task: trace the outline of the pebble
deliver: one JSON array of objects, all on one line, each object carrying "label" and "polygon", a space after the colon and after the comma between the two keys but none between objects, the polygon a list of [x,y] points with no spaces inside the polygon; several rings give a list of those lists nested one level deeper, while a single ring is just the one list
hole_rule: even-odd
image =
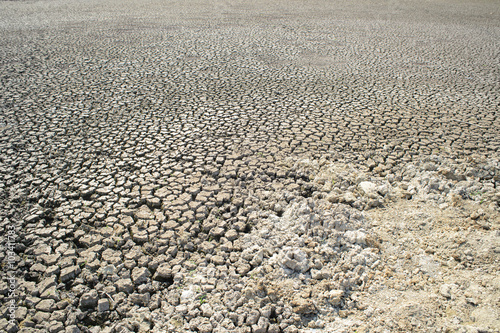
[{"label": "pebble", "polygon": [[98,302],[98,295],[96,291],[92,290],[91,292],[85,293],[81,296],[80,301],[80,307],[83,308],[91,308],[91,309],[96,307]]},{"label": "pebble", "polygon": [[100,299],[98,302],[98,312],[105,312],[110,310],[110,305],[109,300],[105,299]]}]

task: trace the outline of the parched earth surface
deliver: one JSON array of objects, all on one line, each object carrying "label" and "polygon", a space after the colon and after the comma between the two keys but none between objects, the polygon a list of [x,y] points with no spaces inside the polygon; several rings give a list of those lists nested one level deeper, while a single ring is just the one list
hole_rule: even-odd
[{"label": "parched earth surface", "polygon": [[[0,332],[255,332],[500,332],[500,316],[500,2],[491,0],[465,1],[270,1],[54,1],[0,1],[0,241],[1,245]],[[8,277],[16,278],[14,291]]]}]

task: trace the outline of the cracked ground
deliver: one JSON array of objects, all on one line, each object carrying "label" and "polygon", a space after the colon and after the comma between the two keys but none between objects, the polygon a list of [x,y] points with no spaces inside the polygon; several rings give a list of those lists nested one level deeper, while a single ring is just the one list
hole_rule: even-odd
[{"label": "cracked ground", "polygon": [[[500,126],[500,4],[496,1],[358,1],[354,3],[323,1],[168,1],[41,1],[0,1],[0,220],[1,234],[0,331],[13,332],[348,332],[420,331],[495,332],[499,329],[498,268],[500,250],[498,217]],[[404,302],[420,292],[434,303],[426,309]],[[459,272],[444,280],[433,266]],[[442,244],[435,243],[448,229],[456,232]],[[10,287],[9,276],[16,277],[15,289]],[[376,303],[385,296],[390,301],[384,306]],[[418,249],[421,236],[428,242]],[[397,243],[404,236],[408,244]]]}]

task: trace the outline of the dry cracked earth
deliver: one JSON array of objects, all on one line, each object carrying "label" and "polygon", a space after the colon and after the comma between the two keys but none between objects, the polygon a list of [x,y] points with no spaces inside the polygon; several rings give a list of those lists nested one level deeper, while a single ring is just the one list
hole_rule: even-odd
[{"label": "dry cracked earth", "polygon": [[16,332],[159,332],[500,332],[500,153],[500,4],[497,0],[313,1],[107,1],[0,1],[0,241],[1,245],[0,332]]}]

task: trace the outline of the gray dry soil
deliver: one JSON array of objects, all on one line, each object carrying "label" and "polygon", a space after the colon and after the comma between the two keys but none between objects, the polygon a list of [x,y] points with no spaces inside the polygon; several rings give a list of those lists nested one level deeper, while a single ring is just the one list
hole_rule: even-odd
[{"label": "gray dry soil", "polygon": [[[44,0],[38,1],[0,1],[0,224],[1,233],[0,332],[204,332],[500,332],[500,153],[500,2],[496,0],[250,1],[149,1]],[[7,278],[12,274],[18,280],[13,297]],[[8,231],[16,237],[9,255]]]}]

